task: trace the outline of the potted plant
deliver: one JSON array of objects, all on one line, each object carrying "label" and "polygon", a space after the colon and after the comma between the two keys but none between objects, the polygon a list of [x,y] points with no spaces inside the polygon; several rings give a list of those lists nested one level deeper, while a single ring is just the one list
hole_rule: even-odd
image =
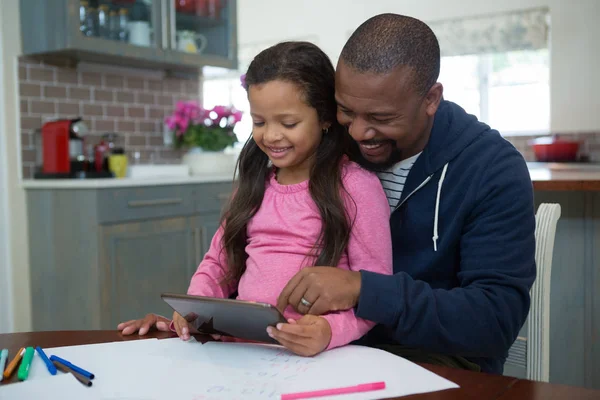
[{"label": "potted plant", "polygon": [[174,136],[174,147],[178,149],[185,148],[189,149],[183,157],[183,163],[190,166],[190,170],[193,175],[203,175],[226,174],[231,173],[235,160],[231,161],[231,155],[223,153],[225,149],[238,141],[233,131],[237,123],[241,120],[242,112],[227,106],[217,106],[211,109],[206,109],[193,101],[187,102],[177,102],[174,112],[165,119],[166,126],[172,131]]}]

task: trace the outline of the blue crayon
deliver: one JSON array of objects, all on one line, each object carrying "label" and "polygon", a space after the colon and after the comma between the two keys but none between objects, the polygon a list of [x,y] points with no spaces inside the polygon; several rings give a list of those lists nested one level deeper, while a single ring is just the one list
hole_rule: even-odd
[{"label": "blue crayon", "polygon": [[68,367],[86,377],[89,379],[94,379],[94,374],[91,373],[73,364],[68,361],[54,355],[53,354],[50,358],[51,361],[56,361]]},{"label": "blue crayon", "polygon": [[40,357],[44,362],[46,364],[47,368],[51,375],[55,375],[57,374],[57,370],[54,364],[50,361],[45,353],[41,348],[42,347],[37,346],[36,349],[37,352]]}]

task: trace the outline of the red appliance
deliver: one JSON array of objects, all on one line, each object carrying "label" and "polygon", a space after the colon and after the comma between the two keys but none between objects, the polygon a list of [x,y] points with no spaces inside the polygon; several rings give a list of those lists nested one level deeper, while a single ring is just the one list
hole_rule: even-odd
[{"label": "red appliance", "polygon": [[74,119],[70,120],[60,120],[48,122],[43,125],[41,129],[42,149],[42,174],[63,174],[68,175],[84,169],[84,164],[83,139],[81,135],[87,133],[87,126],[79,119]]}]

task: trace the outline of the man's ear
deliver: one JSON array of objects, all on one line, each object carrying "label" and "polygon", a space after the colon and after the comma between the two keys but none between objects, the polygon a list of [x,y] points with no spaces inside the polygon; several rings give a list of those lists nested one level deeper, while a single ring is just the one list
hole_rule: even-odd
[{"label": "man's ear", "polygon": [[439,105],[443,98],[443,85],[438,82],[431,87],[425,97],[426,112],[429,117],[433,117],[435,114]]}]

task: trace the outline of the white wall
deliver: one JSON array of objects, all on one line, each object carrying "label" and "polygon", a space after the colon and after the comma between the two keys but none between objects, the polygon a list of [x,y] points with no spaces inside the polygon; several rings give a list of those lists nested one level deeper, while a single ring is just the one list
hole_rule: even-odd
[{"label": "white wall", "polygon": [[238,35],[240,45],[277,41],[312,35],[318,37],[317,43],[335,62],[350,32],[369,17],[386,11],[413,16],[428,22],[447,19],[547,6],[551,13],[551,131],[600,131],[600,64],[600,0],[378,0],[238,0]]},{"label": "white wall", "polygon": [[[0,223],[0,333],[7,333],[13,331],[12,288],[12,275],[9,266],[8,224],[4,223]],[[7,184],[6,161],[6,135],[0,135],[0,221],[8,221],[8,203]],[[5,86],[0,84],[0,127],[5,119],[3,102]],[[0,28],[0,56],[3,52],[2,39],[2,31]],[[3,76],[3,63],[0,61],[0,77]],[[2,7],[0,4],[0,21],[2,21]]]},{"label": "white wall", "polygon": [[[0,146],[0,186],[2,200],[0,200],[0,231],[5,233],[5,238],[0,233],[0,250],[7,249],[0,254],[0,260],[3,264],[0,268],[0,278],[3,282],[0,287],[3,293],[0,299],[0,311],[4,317],[0,319],[9,319],[12,313],[12,324],[8,322],[9,329],[0,326],[0,331],[27,331],[31,329],[31,315],[29,281],[29,265],[27,237],[26,201],[24,192],[20,184],[21,176],[19,103],[18,94],[18,73],[17,58],[21,51],[18,0],[0,0],[0,82],[1,86],[0,91],[0,135],[2,135],[2,146]],[[11,308],[12,312],[6,312],[5,308]],[[9,289],[4,293],[5,285]]]}]

